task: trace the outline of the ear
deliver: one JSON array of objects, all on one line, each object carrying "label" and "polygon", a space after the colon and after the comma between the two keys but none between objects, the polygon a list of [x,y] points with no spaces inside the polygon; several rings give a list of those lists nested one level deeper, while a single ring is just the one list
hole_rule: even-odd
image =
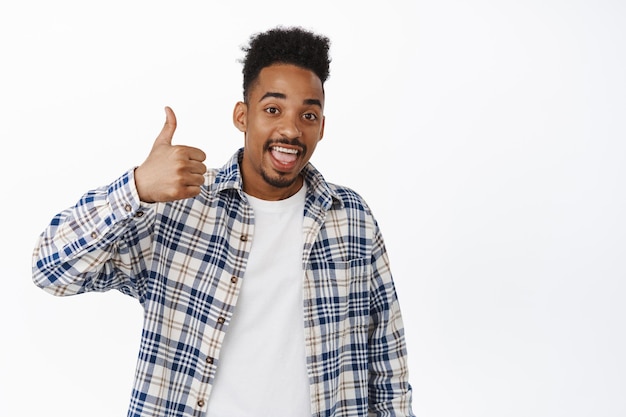
[{"label": "ear", "polygon": [[247,105],[243,102],[240,101],[236,103],[233,112],[233,123],[236,128],[242,132],[246,133],[247,129]]}]

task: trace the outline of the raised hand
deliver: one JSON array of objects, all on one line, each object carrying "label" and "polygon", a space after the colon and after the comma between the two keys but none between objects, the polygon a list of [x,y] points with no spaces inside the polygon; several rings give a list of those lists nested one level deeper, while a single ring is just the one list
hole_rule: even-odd
[{"label": "raised hand", "polygon": [[151,151],[147,158],[135,171],[135,182],[141,201],[150,203],[170,201],[193,197],[199,194],[200,188],[204,181],[203,175],[206,171],[206,167],[203,163],[206,157],[205,153],[200,149],[179,145],[172,145],[172,140],[177,124],[175,115],[171,107],[165,107],[166,120],[163,128],[154,143]]}]

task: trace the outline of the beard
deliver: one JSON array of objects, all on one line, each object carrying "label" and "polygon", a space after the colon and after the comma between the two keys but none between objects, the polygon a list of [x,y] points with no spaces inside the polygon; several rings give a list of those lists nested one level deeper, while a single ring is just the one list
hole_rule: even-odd
[{"label": "beard", "polygon": [[278,173],[273,176],[269,175],[265,169],[261,170],[261,175],[264,181],[270,185],[277,188],[286,188],[291,186],[299,179],[299,174],[292,178],[288,177],[285,175]]}]

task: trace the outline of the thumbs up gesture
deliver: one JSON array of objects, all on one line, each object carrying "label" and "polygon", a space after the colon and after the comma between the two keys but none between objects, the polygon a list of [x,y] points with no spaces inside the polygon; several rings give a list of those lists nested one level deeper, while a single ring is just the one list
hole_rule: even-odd
[{"label": "thumbs up gesture", "polygon": [[149,203],[171,201],[193,197],[199,194],[201,186],[204,182],[204,175],[206,167],[203,163],[206,157],[205,153],[199,149],[191,147],[178,145],[172,145],[172,140],[177,124],[175,114],[169,106],[165,108],[166,118],[165,125],[156,139],[150,153],[147,158],[135,171],[135,183],[141,201]]}]

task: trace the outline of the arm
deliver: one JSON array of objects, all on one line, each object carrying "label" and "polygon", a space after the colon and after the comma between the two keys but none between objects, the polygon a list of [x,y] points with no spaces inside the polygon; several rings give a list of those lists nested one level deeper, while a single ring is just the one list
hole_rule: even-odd
[{"label": "arm", "polygon": [[382,416],[405,417],[414,416],[411,408],[412,398],[412,392],[408,380],[407,353],[405,343],[403,322],[389,266],[388,258],[380,232],[377,228],[373,258],[373,275],[370,289],[371,293],[369,337],[369,417]]},{"label": "arm", "polygon": [[36,285],[55,295],[69,295],[92,291],[105,291],[109,289],[118,289],[124,293],[140,298],[142,291],[141,281],[145,276],[150,256],[152,224],[154,217],[154,213],[151,207],[141,205],[134,183],[134,171],[129,171],[110,185],[93,190],[85,194],[75,206],[58,214],[40,236],[33,254],[33,279]]},{"label": "arm", "polygon": [[171,146],[172,138],[176,128],[176,117],[170,108],[166,107],[166,122],[144,163],[135,170],[129,171],[109,186],[90,191],[72,208],[64,211],[55,217],[40,238],[33,255],[33,280],[39,286],[56,295],[68,295],[91,291],[103,291],[113,288],[142,299],[151,253],[154,212],[141,202],[163,202],[192,197],[198,194],[203,183],[206,168],[202,162],[206,156],[201,150],[185,146]]}]

